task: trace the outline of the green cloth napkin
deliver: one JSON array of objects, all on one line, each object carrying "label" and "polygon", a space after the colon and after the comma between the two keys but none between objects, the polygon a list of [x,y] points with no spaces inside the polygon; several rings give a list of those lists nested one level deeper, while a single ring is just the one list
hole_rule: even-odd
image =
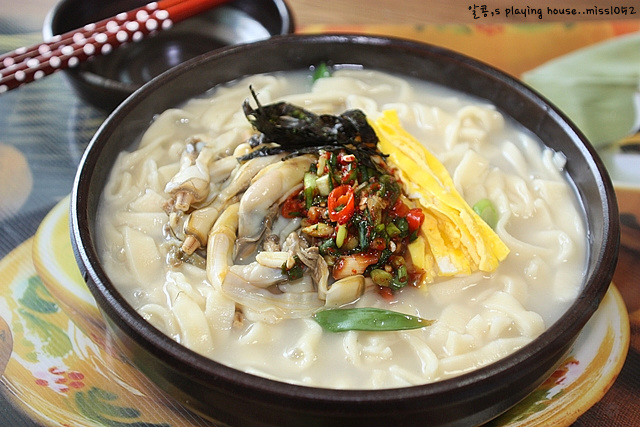
[{"label": "green cloth napkin", "polygon": [[594,146],[602,146],[616,141],[640,129],[640,33],[634,33],[584,48],[548,62],[522,75],[522,80],[546,97],[568,116],[585,134]]}]

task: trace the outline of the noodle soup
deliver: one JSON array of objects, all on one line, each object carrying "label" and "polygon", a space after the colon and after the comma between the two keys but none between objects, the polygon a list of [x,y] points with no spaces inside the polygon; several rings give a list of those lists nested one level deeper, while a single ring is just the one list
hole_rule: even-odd
[{"label": "noodle soup", "polygon": [[[154,326],[192,350],[239,370],[286,382],[323,388],[368,389],[393,388],[439,381],[487,365],[525,346],[556,321],[580,291],[587,257],[587,241],[582,210],[563,171],[565,160],[488,103],[426,83],[368,70],[339,69],[330,76],[313,80],[307,72],[252,76],[228,84],[157,116],[133,150],[120,154],[101,199],[98,218],[100,256],[111,280],[135,309]],[[286,146],[274,138],[261,138],[254,125],[268,125],[269,120],[261,120],[262,112],[296,107],[293,111],[330,116],[335,129],[358,128],[344,150],[324,147],[277,149]],[[345,313],[354,308],[359,321],[336,333],[317,313]],[[353,148],[353,140],[365,143],[371,129],[378,144],[371,164]],[[374,326],[376,319],[399,319],[400,327],[384,330]],[[348,112],[362,112],[367,122]],[[369,317],[369,307],[382,310]],[[449,215],[457,205],[461,215]],[[264,155],[250,157],[260,148]]]}]

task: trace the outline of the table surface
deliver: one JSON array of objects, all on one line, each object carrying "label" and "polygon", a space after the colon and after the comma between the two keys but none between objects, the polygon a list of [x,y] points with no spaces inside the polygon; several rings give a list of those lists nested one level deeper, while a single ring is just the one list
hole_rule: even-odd
[{"label": "table surface", "polygon": [[[8,228],[5,220],[0,239],[0,258],[32,235],[38,222],[55,203],[67,195],[71,188],[74,171],[83,148],[106,114],[75,99],[61,75],[54,75],[46,80],[0,96],[0,144],[14,145],[25,154],[34,172],[33,185],[26,204],[33,219],[19,227]],[[490,10],[500,10],[501,14],[476,20],[469,9],[475,2],[452,0],[322,0],[287,0],[294,13],[298,31],[308,32],[338,29],[360,31],[374,29],[378,32],[387,31],[392,35],[414,34],[417,26],[448,24],[482,25],[531,23],[542,24],[566,21],[566,16],[548,14],[547,7],[577,8],[581,10],[587,7],[632,6],[634,2],[612,0],[606,3],[596,0],[563,0],[563,2],[531,0],[526,3],[529,8],[542,8],[542,19],[532,12],[526,16],[507,11],[513,7],[514,1],[499,0],[474,4],[489,6]],[[631,346],[625,364],[619,378],[604,398],[575,422],[574,427],[613,425],[612,420],[625,419],[628,426],[640,425],[640,406],[635,403],[640,395],[637,379],[640,375],[640,344],[638,338],[640,319],[640,253],[622,246],[614,280],[624,299],[630,314],[632,330]],[[54,0],[22,0],[19,7],[7,0],[0,0],[0,53],[18,47],[16,43],[28,40],[38,41],[40,28],[47,12],[54,5]],[[14,410],[4,399],[0,399],[0,426],[35,426],[33,422]],[[590,21],[585,21],[585,15],[573,15],[572,22],[601,23],[616,20],[636,24],[640,17],[640,8],[636,7],[636,15],[589,16]],[[72,119],[83,124],[82,128],[68,129]],[[513,68],[507,70],[517,75],[520,70],[512,64]],[[453,43],[455,48],[455,40],[443,39],[442,44]],[[47,170],[47,175],[38,174],[38,170]]]}]

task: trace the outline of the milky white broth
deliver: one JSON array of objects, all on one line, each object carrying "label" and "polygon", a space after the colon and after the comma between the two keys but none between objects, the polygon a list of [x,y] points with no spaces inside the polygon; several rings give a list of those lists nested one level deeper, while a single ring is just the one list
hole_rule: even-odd
[{"label": "milky white broth", "polygon": [[[249,77],[219,88],[157,116],[134,150],[120,154],[101,200],[98,219],[100,257],[113,284],[146,319],[175,340],[219,362],[250,373],[291,383],[332,388],[361,389],[391,388],[433,382],[467,372],[508,355],[537,337],[562,314],[580,290],[588,251],[582,211],[563,170],[565,157],[543,146],[535,136],[514,123],[486,102],[430,84],[371,71],[343,69],[312,84],[308,71]],[[395,299],[388,303],[370,288],[354,305],[379,307],[436,320],[432,326],[411,331],[326,333],[312,318],[275,320],[249,308],[239,317],[228,312],[228,299],[209,283],[204,269],[187,263],[172,267],[166,264],[167,247],[162,229],[168,218],[161,205],[171,197],[163,191],[168,181],[178,172],[186,138],[195,135],[206,142],[228,145],[227,156],[253,132],[240,107],[248,96],[251,83],[263,105],[282,99],[318,113],[338,114],[357,107],[374,119],[385,109],[397,109],[403,125],[445,165],[460,193],[470,205],[483,198],[492,199],[500,218],[495,230],[511,251],[495,272],[441,279],[420,289],[408,286],[395,293]]]}]

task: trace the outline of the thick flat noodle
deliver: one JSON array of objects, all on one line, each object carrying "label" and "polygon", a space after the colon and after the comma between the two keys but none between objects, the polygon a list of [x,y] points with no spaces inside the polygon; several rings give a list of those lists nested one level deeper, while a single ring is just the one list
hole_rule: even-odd
[{"label": "thick flat noodle", "polygon": [[[586,235],[579,207],[562,171],[567,161],[562,154],[549,150],[491,106],[435,86],[369,70],[340,70],[311,84],[306,73],[251,76],[232,82],[159,115],[141,137],[140,145],[120,154],[100,200],[98,247],[105,269],[115,285],[144,318],[173,339],[217,361],[260,376],[296,384],[340,389],[401,387],[438,381],[484,366],[526,345],[557,319],[579,290],[586,257]],[[326,293],[333,280],[329,272],[335,260],[325,256],[301,234],[306,219],[280,216],[283,200],[303,185],[279,187],[267,181],[255,186],[241,204],[244,192],[271,171],[281,167],[281,155],[239,163],[237,158],[253,150],[249,138],[256,132],[243,114],[242,103],[251,98],[250,85],[264,104],[286,100],[318,114],[339,115],[352,108],[361,109],[379,132],[382,150],[405,184],[403,200],[423,207],[425,217],[419,237],[408,245],[411,261],[427,272],[428,284],[419,287],[407,286],[393,293],[390,301],[380,296],[380,287],[364,278],[364,291],[348,308],[374,307],[436,320],[429,328],[389,332],[356,331],[329,333],[310,317],[325,306]],[[468,207],[482,199],[490,199],[499,215],[493,231]],[[177,213],[173,202],[180,191],[195,191],[199,196]],[[296,258],[304,264],[303,278],[289,278],[282,268]],[[180,246],[192,233],[202,239],[188,256],[181,257]],[[238,237],[264,255],[238,256]],[[272,192],[261,205],[259,195],[264,188]]]}]

